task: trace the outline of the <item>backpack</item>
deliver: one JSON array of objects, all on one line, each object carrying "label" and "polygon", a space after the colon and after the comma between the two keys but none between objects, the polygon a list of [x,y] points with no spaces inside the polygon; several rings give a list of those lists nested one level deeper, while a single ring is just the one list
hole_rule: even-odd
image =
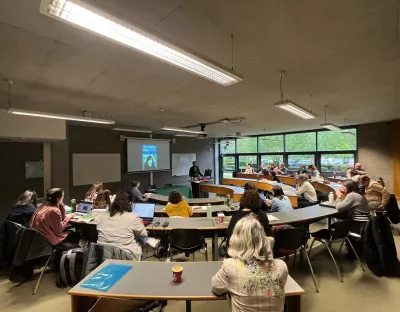
[{"label": "backpack", "polygon": [[67,250],[61,253],[60,270],[57,285],[58,287],[63,288],[76,285],[82,278],[84,263],[84,259],[85,253],[83,248],[75,248]]}]

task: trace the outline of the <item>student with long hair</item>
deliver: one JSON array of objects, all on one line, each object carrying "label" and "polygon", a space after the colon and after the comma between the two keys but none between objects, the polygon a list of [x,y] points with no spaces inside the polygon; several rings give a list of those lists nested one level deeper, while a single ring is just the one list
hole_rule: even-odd
[{"label": "student with long hair", "polygon": [[60,188],[52,188],[46,195],[46,200],[36,211],[31,220],[31,228],[39,232],[47,238],[52,245],[59,245],[60,243],[77,242],[77,238],[76,233],[65,231],[67,225],[71,218],[73,218],[75,214],[66,214],[63,201],[64,197],[64,191]]},{"label": "student with long hair", "polygon": [[103,188],[103,183],[99,182],[95,182],[88,191],[85,196],[85,201],[89,201],[93,202],[96,198],[98,194]]},{"label": "student with long hair", "polygon": [[129,193],[118,193],[109,210],[101,214],[97,225],[98,237],[98,242],[103,243],[112,244],[132,254],[132,260],[138,261],[142,259],[142,247],[140,241],[147,243],[152,247],[155,248],[159,240],[149,238],[148,240],[142,240],[142,238],[147,238],[148,234],[143,223],[136,213],[132,213],[132,203],[128,194]]},{"label": "student with long hair", "polygon": [[30,227],[30,221],[37,208],[37,196],[36,192],[30,190],[26,190],[25,192],[20,195],[15,203],[6,219],[13,222],[20,224],[26,227]]},{"label": "student with long hair", "polygon": [[270,201],[271,208],[271,212],[289,211],[293,210],[293,208],[290,201],[288,197],[284,195],[283,189],[279,186],[278,185],[274,185],[272,189],[273,198],[271,202]]},{"label": "student with long hair", "polygon": [[144,168],[142,169],[147,170],[156,170],[157,168],[157,167],[154,157],[152,155],[148,155],[144,163]]},{"label": "student with long hair", "polygon": [[98,194],[95,200],[93,205],[93,209],[109,209],[111,206],[111,192],[107,189],[102,189]]},{"label": "student with long hair", "polygon": [[238,221],[231,236],[228,253],[231,258],[225,259],[220,269],[212,279],[211,283],[213,292],[217,295],[229,294],[232,312],[283,311],[285,302],[285,286],[288,275],[288,271],[287,266],[284,261],[277,259],[273,259],[273,239],[265,235],[263,226],[260,223],[254,216],[247,216]]},{"label": "student with long hair", "polygon": [[188,218],[192,216],[193,214],[192,208],[190,207],[186,201],[182,199],[182,196],[180,192],[176,191],[171,191],[169,195],[168,203],[166,206],[165,211],[168,215],[170,217],[177,217]]}]

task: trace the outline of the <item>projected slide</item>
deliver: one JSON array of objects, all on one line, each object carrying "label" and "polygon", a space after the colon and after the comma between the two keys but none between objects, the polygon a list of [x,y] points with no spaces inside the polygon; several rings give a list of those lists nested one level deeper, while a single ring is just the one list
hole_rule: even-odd
[{"label": "projected slide", "polygon": [[143,169],[146,170],[156,170],[157,168],[157,145],[153,144],[142,144],[142,157]]}]

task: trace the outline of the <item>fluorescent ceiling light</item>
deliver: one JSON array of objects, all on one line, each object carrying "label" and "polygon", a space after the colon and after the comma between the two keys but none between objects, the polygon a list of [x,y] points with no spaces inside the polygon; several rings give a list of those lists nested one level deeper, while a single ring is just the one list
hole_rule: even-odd
[{"label": "fluorescent ceiling light", "polygon": [[127,132],[145,133],[149,133],[149,134],[153,132],[154,131],[138,129],[124,128],[114,127],[112,130],[116,131]]},{"label": "fluorescent ceiling light", "polygon": [[7,109],[8,113],[18,115],[20,115],[38,117],[66,120],[85,122],[93,123],[106,124],[113,124],[116,122],[111,120],[98,119],[87,117],[82,117],[70,115],[58,114],[49,113],[34,111],[15,109]]},{"label": "fluorescent ceiling light", "polygon": [[183,128],[169,127],[162,127],[161,130],[169,131],[180,132],[195,134],[205,134],[205,132],[203,131],[199,131],[191,130]]},{"label": "fluorescent ceiling light", "polygon": [[51,17],[67,21],[78,26],[89,30],[125,45],[157,58],[195,74],[224,86],[230,85],[242,81],[241,77],[221,67],[185,51],[142,30],[132,25],[128,24],[85,3],[79,2],[79,5],[71,1],[65,0],[41,0],[40,12]]},{"label": "fluorescent ceiling light", "polygon": [[341,128],[331,123],[324,123],[326,124],[321,124],[321,127],[334,131],[337,131],[342,130]]},{"label": "fluorescent ceiling light", "polygon": [[300,117],[304,119],[313,119],[317,117],[319,117],[318,116],[311,112],[298,105],[291,101],[287,100],[273,104],[277,107]]}]

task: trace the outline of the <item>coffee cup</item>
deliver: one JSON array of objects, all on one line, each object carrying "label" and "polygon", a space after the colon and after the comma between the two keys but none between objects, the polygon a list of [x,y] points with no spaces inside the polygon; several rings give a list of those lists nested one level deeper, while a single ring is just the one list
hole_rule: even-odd
[{"label": "coffee cup", "polygon": [[181,283],[182,281],[183,267],[178,265],[177,266],[173,266],[172,270],[173,272],[173,281],[176,283]]},{"label": "coffee cup", "polygon": [[218,220],[220,224],[224,223],[224,219],[225,215],[220,213],[218,215]]}]

